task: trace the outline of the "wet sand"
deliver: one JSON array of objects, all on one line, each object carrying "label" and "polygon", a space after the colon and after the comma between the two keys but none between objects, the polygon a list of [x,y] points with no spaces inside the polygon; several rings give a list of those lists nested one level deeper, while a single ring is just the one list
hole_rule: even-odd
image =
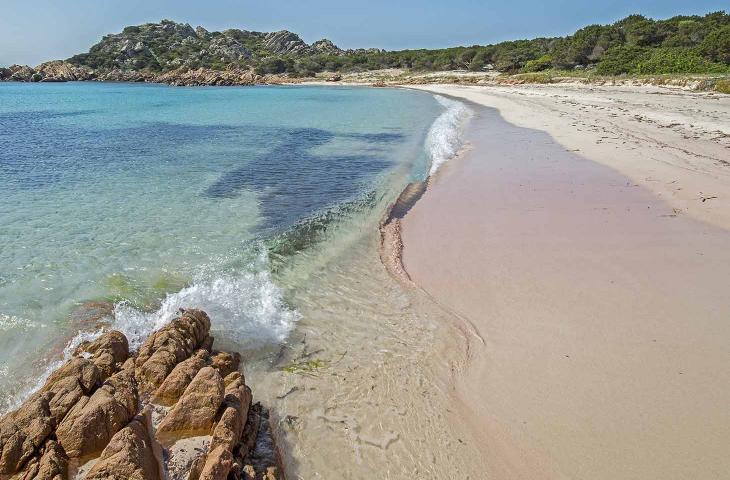
[{"label": "wet sand", "polygon": [[[476,460],[489,479],[656,479],[723,478],[730,469],[730,299],[730,232],[725,229],[730,213],[724,192],[730,192],[730,182],[716,156],[728,151],[722,140],[684,138],[681,125],[660,131],[664,147],[646,140],[652,133],[643,124],[632,131],[645,140],[620,136],[634,127],[624,120],[610,145],[601,144],[601,114],[617,124],[622,120],[605,111],[595,114],[596,128],[579,132],[578,122],[590,120],[574,104],[571,117],[557,106],[548,114],[550,100],[558,104],[562,98],[557,90],[554,97],[538,96],[544,104],[529,117],[530,105],[494,95],[503,113],[527,124],[544,124],[561,135],[557,140],[545,132],[508,124],[496,110],[478,106],[467,136],[470,150],[438,171],[424,195],[402,219],[403,265],[413,282],[476,329],[454,383],[453,399],[482,455]],[[479,94],[459,86],[435,90],[480,101]],[[695,194],[704,185],[719,198],[702,202]],[[641,175],[647,170],[662,181],[660,188]],[[706,115],[707,132],[712,130],[712,119]],[[682,150],[695,162],[681,160]],[[662,102],[646,93],[646,101]],[[678,182],[685,190],[672,190]]]}]

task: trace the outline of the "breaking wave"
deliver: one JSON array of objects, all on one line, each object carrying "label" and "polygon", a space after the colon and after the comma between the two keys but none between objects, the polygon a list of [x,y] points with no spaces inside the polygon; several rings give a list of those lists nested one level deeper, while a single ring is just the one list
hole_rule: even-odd
[{"label": "breaking wave", "polygon": [[430,160],[430,170],[429,175],[433,175],[440,166],[452,158],[458,153],[463,144],[463,132],[466,124],[473,113],[464,103],[438,95],[434,95],[435,99],[446,109],[434,122],[428,132],[425,144],[426,153]]},{"label": "breaking wave", "polygon": [[250,265],[242,271],[223,274],[218,273],[208,278],[200,278],[188,287],[167,296],[158,310],[151,313],[143,312],[124,302],[115,305],[113,327],[124,333],[130,341],[130,348],[135,349],[153,332],[159,329],[178,315],[181,308],[195,308],[203,310],[214,320],[211,331],[216,338],[217,344],[223,343],[244,350],[283,342],[297,321],[299,314],[285,304],[282,291],[272,280],[266,253],[263,249]]}]

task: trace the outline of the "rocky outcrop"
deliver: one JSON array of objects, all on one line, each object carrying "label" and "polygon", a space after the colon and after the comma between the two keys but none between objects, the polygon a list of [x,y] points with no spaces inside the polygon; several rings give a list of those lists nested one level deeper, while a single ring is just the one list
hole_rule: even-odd
[{"label": "rocky outcrop", "polygon": [[87,67],[77,66],[64,61],[50,61],[42,64],[34,68],[26,65],[13,65],[8,68],[4,68],[0,69],[0,80],[10,81],[31,82],[60,82],[90,80],[95,78],[94,72]]},{"label": "rocky outcrop", "polygon": [[140,348],[135,361],[136,375],[140,390],[144,392],[151,392],[158,388],[176,365],[189,357],[193,352],[201,347],[205,341],[210,329],[210,320],[205,312],[193,310],[185,312],[177,319],[151,335]]},{"label": "rocky outcrop", "polygon": [[127,339],[121,332],[109,331],[77,347],[70,359],[50,375],[44,386],[17,409],[0,419],[0,478],[13,480],[122,479],[204,479],[281,478],[277,459],[252,457],[267,418],[260,404],[252,404],[252,394],[240,370],[240,354],[227,352],[212,352],[213,338],[209,335],[210,319],[203,311],[186,310],[176,319],[150,336],[136,353],[130,352]]},{"label": "rocky outcrop", "polygon": [[56,82],[79,81],[90,80],[94,78],[94,72],[89,67],[77,66],[65,61],[51,61],[38,65],[35,69],[36,74],[40,75],[40,82]]},{"label": "rocky outcrop", "polygon": [[111,377],[116,371],[120,370],[123,364],[129,357],[129,346],[127,338],[120,332],[116,331],[110,331],[102,335],[94,341],[87,341],[80,344],[75,351],[74,355],[91,360],[101,374],[101,378],[104,379]]},{"label": "rocky outcrop", "polygon": [[132,369],[119,372],[111,377],[89,397],[82,397],[68,413],[56,429],[56,436],[69,457],[76,458],[83,457],[100,453],[116,433],[129,423],[137,412],[139,404],[138,393]]},{"label": "rocky outcrop", "polygon": [[241,358],[240,354],[236,352],[232,353],[226,352],[215,352],[211,358],[211,366],[220,372],[221,377],[225,378],[232,373],[238,371],[240,366]]},{"label": "rocky outcrop", "polygon": [[90,360],[83,358],[72,358],[51,374],[42,388],[34,394],[15,411],[0,419],[0,474],[9,474],[17,472],[31,458],[38,455],[41,448],[52,433],[77,403],[96,388],[101,380],[98,368]]},{"label": "rocky outcrop", "polygon": [[265,48],[274,55],[291,54],[302,54],[311,52],[310,46],[308,45],[296,34],[286,30],[267,33],[263,35],[263,47]]},{"label": "rocky outcrop", "polygon": [[206,366],[209,360],[209,352],[203,349],[195,351],[194,355],[176,365],[172,371],[154,393],[152,399],[154,403],[167,406],[174,405],[181,397],[190,383],[200,370]]},{"label": "rocky outcrop", "polygon": [[22,473],[12,478],[14,480],[62,480],[66,478],[68,466],[68,458],[57,441],[49,440],[39,452],[38,456],[33,458],[26,466]]},{"label": "rocky outcrop", "polygon": [[158,480],[163,477],[160,472],[161,466],[154,447],[156,441],[150,436],[151,420],[148,410],[132,420],[129,424],[114,435],[109,443],[103,451],[99,459],[94,465],[86,476],[86,480]]},{"label": "rocky outcrop", "polygon": [[180,399],[166,416],[157,429],[158,437],[165,440],[209,434],[215,424],[216,415],[224,399],[224,386],[223,379],[215,368],[209,367],[204,367],[197,374],[185,391]]},{"label": "rocky outcrop", "polygon": [[338,47],[331,41],[327,39],[322,39],[315,42],[311,45],[311,49],[320,54],[335,55],[343,55],[346,53]]}]

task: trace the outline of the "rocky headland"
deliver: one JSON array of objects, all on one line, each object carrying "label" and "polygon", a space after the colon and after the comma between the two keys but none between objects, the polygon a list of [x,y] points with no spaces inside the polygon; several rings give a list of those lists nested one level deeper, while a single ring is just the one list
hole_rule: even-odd
[{"label": "rocky headland", "polygon": [[276,449],[269,432],[268,413],[260,404],[252,402],[252,393],[242,374],[240,354],[214,350],[208,315],[200,310],[181,310],[180,316],[150,336],[136,352],[131,352],[127,338],[119,331],[106,331],[94,340],[82,343],[65,363],[50,375],[43,386],[15,410],[0,418],[0,480],[128,479],[145,480],[246,480],[283,478]]}]

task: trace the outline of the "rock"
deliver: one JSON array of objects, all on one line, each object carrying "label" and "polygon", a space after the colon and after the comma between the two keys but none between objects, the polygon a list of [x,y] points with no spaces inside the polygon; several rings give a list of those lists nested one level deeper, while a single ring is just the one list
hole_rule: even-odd
[{"label": "rock", "polygon": [[56,61],[44,62],[34,69],[40,77],[39,81],[48,82],[60,82],[73,81],[90,80],[94,78],[92,71],[86,67],[80,67],[64,61]]},{"label": "rock", "polygon": [[158,438],[164,442],[171,439],[210,434],[215,421],[216,414],[224,398],[224,387],[223,380],[217,370],[211,367],[205,367],[200,370],[187,388],[180,399],[170,411],[157,428]]},{"label": "rock", "polygon": [[32,68],[26,65],[13,65],[9,67],[11,73],[9,79],[13,81],[21,81],[26,82],[30,81],[35,72]]},{"label": "rock", "polygon": [[327,79],[328,82],[338,82],[342,80],[342,76],[338,74],[336,74],[328,78]]},{"label": "rock", "polygon": [[267,467],[261,474],[257,474],[256,469],[251,465],[245,465],[243,468],[242,480],[276,480],[280,478],[284,478],[278,475],[278,469],[275,467]]},{"label": "rock", "polygon": [[235,371],[227,375],[224,379],[224,384],[226,388],[227,389],[229,385],[234,384],[232,383],[236,382],[239,384],[244,384],[245,382],[243,375],[240,371]]},{"label": "rock", "polygon": [[157,404],[169,406],[177,402],[198,372],[207,365],[208,356],[208,352],[202,349],[195,352],[193,356],[188,359],[181,362],[175,366],[171,372],[152,396],[151,401]]},{"label": "rock", "polygon": [[75,356],[80,356],[86,354],[93,356],[103,353],[110,353],[116,363],[124,363],[129,357],[129,345],[126,337],[123,333],[113,330],[103,334],[95,340],[83,342],[78,346],[74,353]]},{"label": "rock", "polygon": [[38,394],[27,401],[17,410],[6,416],[0,422],[0,474],[12,474],[18,472],[53,431],[55,423],[50,411],[49,403],[52,393],[48,392],[42,394]]},{"label": "rock", "polygon": [[203,349],[209,352],[211,352],[214,341],[214,337],[210,335],[209,334],[203,342],[202,341],[201,349]]},{"label": "rock", "polygon": [[241,360],[241,355],[237,352],[233,353],[225,352],[215,352],[211,358],[211,366],[219,371],[220,375],[224,378],[233,372],[238,371]]},{"label": "rock", "polygon": [[51,373],[43,387],[41,388],[40,392],[54,391],[58,383],[69,377],[77,379],[84,392],[89,393],[95,389],[98,385],[100,380],[100,373],[94,363],[87,359],[78,357],[74,357],[66,362],[58,369]]},{"label": "rock", "polygon": [[309,53],[311,49],[298,35],[286,30],[268,33],[264,34],[263,41],[263,46],[273,54],[275,55],[290,54],[296,54]]},{"label": "rock", "polygon": [[75,351],[73,355],[91,359],[100,372],[102,380],[108,378],[118,371],[129,356],[129,347],[127,338],[120,331],[111,331],[104,334],[95,340],[90,342],[83,342]]},{"label": "rock", "polygon": [[21,473],[13,477],[13,480],[64,480],[67,478],[68,460],[65,453],[59,444],[55,441],[49,440],[39,453],[39,457],[36,457],[30,461],[28,463]]},{"label": "rock", "polygon": [[84,397],[75,405],[56,429],[56,435],[60,443],[70,458],[76,458],[101,452],[114,435],[125,426],[136,415],[138,408],[138,400],[136,383],[132,372],[128,370],[123,370],[111,377],[97,390],[89,397]]},{"label": "rock", "polygon": [[54,425],[58,425],[73,407],[86,393],[80,384],[78,379],[73,377],[68,377],[55,383],[48,402],[51,416],[54,421]]},{"label": "rock", "polygon": [[[270,444],[267,412],[258,404],[252,406],[252,395],[239,368],[241,355],[221,352],[210,353],[213,338],[209,335],[210,321],[205,313],[193,310],[183,311],[180,317],[151,336],[144,344],[136,357],[130,355],[127,339],[119,332],[111,331],[79,346],[72,357],[50,375],[44,386],[13,412],[0,418],[0,480],[66,480],[69,464],[75,467],[98,455],[99,459],[81,476],[88,479],[146,479],[159,480],[167,475],[187,474],[188,480],[240,478],[244,463],[251,463],[258,472],[257,478],[267,478],[264,468],[278,463],[278,459],[251,455],[260,434],[264,446]],[[141,414],[136,374],[143,376],[150,386],[161,379],[161,383],[154,391],[152,400],[174,405],[170,408],[149,404]],[[162,440],[172,446],[166,459],[157,440]],[[153,432],[152,410],[157,430]]]},{"label": "rock", "polygon": [[246,458],[254,449],[259,432],[262,411],[260,403],[256,403],[249,408],[248,415],[242,435],[242,439],[237,452],[237,457]]},{"label": "rock", "polygon": [[227,478],[233,464],[233,456],[231,452],[223,446],[220,446],[211,450],[206,459],[206,461],[199,478],[201,480],[224,480]]},{"label": "rock", "polygon": [[252,397],[251,391],[247,386],[240,384],[239,385],[233,384],[226,389],[224,402],[226,406],[220,418],[213,431],[213,435],[210,448],[212,450],[219,446],[223,446],[231,451],[240,443],[245,423],[248,417],[248,412],[251,405]]},{"label": "rock", "polygon": [[97,387],[100,376],[98,368],[89,360],[82,358],[72,358],[51,374],[42,388],[28,399],[20,408],[0,420],[0,473],[8,474],[17,472],[32,457],[35,452],[74,407]]},{"label": "rock", "polygon": [[150,435],[149,427],[150,423],[149,414],[145,413],[136,417],[125,427],[115,434],[85,478],[89,480],[159,480],[161,476],[161,469],[153,446],[155,441]]},{"label": "rock", "polygon": [[318,53],[330,55],[344,55],[345,52],[335,45],[334,43],[327,39],[322,39],[315,42],[311,45],[312,50]]},{"label": "rock", "polygon": [[141,392],[150,392],[158,388],[177,364],[190,356],[194,350],[199,349],[208,335],[210,327],[210,320],[204,312],[196,310],[188,310],[172,322],[150,336],[140,348],[136,361],[136,375]]}]

